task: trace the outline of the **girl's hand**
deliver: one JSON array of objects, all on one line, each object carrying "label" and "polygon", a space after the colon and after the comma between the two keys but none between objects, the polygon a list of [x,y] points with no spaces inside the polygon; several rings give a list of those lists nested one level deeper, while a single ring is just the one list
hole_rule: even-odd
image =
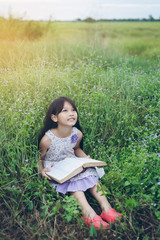
[{"label": "girl's hand", "polygon": [[91,160],[91,157],[89,155],[85,158],[90,158]]},{"label": "girl's hand", "polygon": [[53,180],[46,174],[46,172],[50,172],[52,170],[48,168],[45,168],[41,170],[40,173],[42,176],[43,177],[45,177],[49,180]]}]

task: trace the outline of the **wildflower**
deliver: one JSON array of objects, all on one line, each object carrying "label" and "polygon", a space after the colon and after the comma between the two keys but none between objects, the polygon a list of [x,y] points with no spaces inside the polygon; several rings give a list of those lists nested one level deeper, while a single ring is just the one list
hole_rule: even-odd
[{"label": "wildflower", "polygon": [[160,185],[160,182],[158,182],[158,185]]},{"label": "wildflower", "polygon": [[152,139],[154,139],[158,137],[156,133]]}]

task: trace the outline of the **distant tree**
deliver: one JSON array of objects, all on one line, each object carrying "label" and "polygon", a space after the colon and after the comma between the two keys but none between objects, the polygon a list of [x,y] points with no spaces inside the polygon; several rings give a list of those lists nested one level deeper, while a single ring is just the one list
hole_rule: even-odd
[{"label": "distant tree", "polygon": [[154,19],[152,15],[149,15],[149,19],[150,21],[154,21]]},{"label": "distant tree", "polygon": [[83,20],[86,22],[95,22],[96,20],[90,17],[87,18]]},{"label": "distant tree", "polygon": [[79,22],[83,21],[79,18],[78,17],[75,21]]}]

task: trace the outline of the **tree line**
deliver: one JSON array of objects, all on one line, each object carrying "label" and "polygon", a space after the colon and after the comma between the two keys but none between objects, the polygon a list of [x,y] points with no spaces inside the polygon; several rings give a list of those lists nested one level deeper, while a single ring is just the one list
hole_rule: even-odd
[{"label": "tree line", "polygon": [[95,19],[91,17],[88,17],[84,19],[83,20],[79,18],[77,19],[76,20],[76,21],[89,22],[111,22],[115,21],[116,22],[121,21],[125,22],[126,21],[134,21],[134,22],[138,21],[142,22],[143,21],[148,22],[153,21],[151,22],[155,22],[159,21],[158,22],[160,21],[160,16],[159,18],[155,18],[151,15],[149,15],[148,18],[141,18],[143,19],[137,18],[130,18],[126,19],[128,18],[117,19],[113,18],[115,19]]}]

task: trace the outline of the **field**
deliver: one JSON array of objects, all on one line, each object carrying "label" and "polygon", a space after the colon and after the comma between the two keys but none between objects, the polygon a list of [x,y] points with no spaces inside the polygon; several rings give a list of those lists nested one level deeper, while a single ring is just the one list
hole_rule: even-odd
[{"label": "field", "polygon": [[[1,175],[0,184],[0,240],[12,240],[87,239],[123,239],[133,240],[137,239],[150,240],[158,239],[160,214],[159,200],[160,196],[160,178],[159,174],[160,150],[160,124],[159,120],[160,106],[160,23],[140,22],[128,23],[124,22],[96,23],[75,22],[71,23],[45,22],[24,22],[18,19],[11,18],[10,20],[1,19],[0,24],[1,31],[0,36],[0,88],[1,92],[0,99],[1,110],[0,119],[1,127],[0,171]],[[37,144],[38,137],[46,111],[51,101],[60,96],[67,96],[73,99],[78,107],[79,117],[84,132],[84,151],[93,158],[106,161],[105,176],[101,181],[103,190],[114,208],[123,214],[123,220],[113,225],[107,230],[97,231],[93,228],[89,229],[80,221],[81,212],[76,201],[69,196],[57,195],[46,179],[42,179],[37,172],[37,167],[39,159]],[[96,203],[87,192],[87,198],[98,213],[101,211]]]}]

